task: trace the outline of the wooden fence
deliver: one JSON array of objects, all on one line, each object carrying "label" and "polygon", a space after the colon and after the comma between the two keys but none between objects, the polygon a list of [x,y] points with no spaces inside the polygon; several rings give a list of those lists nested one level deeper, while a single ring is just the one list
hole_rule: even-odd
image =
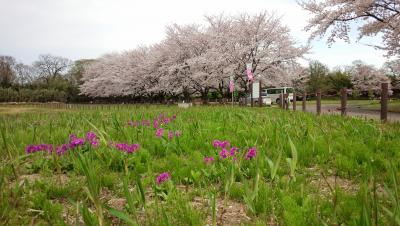
[{"label": "wooden fence", "polygon": [[[388,113],[388,102],[389,96],[388,87],[389,87],[388,83],[383,83],[381,84],[380,111],[380,117],[381,121],[385,122],[387,121]],[[347,102],[348,92],[347,88],[343,88],[340,93],[340,109],[342,117],[347,115]],[[316,96],[316,114],[319,115],[321,114],[321,91],[317,89]],[[280,106],[283,109],[288,109],[288,101],[287,97],[282,94],[281,95],[281,100],[283,99],[286,101],[281,101]],[[306,111],[307,105],[307,99],[306,101],[307,94],[305,91],[302,95],[302,111]],[[298,94],[294,92],[293,97],[293,102],[292,106],[294,112],[297,108],[297,101],[296,101]]]}]

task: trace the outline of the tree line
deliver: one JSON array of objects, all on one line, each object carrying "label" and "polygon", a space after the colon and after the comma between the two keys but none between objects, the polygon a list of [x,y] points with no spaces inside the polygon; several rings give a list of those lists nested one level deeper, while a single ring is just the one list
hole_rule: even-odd
[{"label": "tree line", "polygon": [[373,65],[369,65],[359,60],[357,60],[348,65],[346,65],[329,70],[327,66],[318,61],[311,61],[303,76],[293,81],[293,84],[299,92],[305,92],[312,94],[316,94],[317,90],[321,91],[323,95],[330,96],[337,96],[342,88],[346,88],[351,91],[350,95],[354,97],[367,98],[372,98],[380,95],[381,85],[382,82],[389,83],[390,93],[392,97],[400,97],[400,60],[394,60],[386,62],[381,68],[377,68]]},{"label": "tree line", "polygon": [[88,99],[85,95],[80,95],[79,86],[81,82],[82,74],[85,66],[94,60],[81,60],[73,61],[63,57],[47,54],[39,55],[38,60],[29,65],[18,62],[13,56],[0,56],[0,102],[48,102],[52,101],[63,102],[72,102],[87,101]]},{"label": "tree line", "polygon": [[[79,89],[84,82],[84,78],[85,68],[89,67],[93,64],[98,63],[98,60],[92,59],[78,60],[74,62],[65,58],[49,55],[39,55],[39,59],[31,65],[25,65],[16,61],[13,57],[7,56],[0,56],[0,102],[48,102],[52,101],[63,102],[101,101],[114,102],[125,102],[158,101],[165,100],[165,96],[159,96],[153,95],[153,99],[139,96],[119,95],[95,97],[91,97],[81,93]],[[298,92],[302,92],[307,91],[310,95],[320,89],[324,95],[331,96],[338,95],[341,88],[345,87],[352,90],[351,95],[355,97],[369,98],[380,95],[380,82],[389,82],[394,97],[400,97],[400,60],[387,61],[380,69],[360,61],[355,61],[348,65],[335,68],[331,70],[325,65],[317,61],[311,61],[308,67],[297,66],[298,71],[296,75],[284,85],[294,86]],[[215,91],[210,91],[207,95],[209,100],[216,100],[228,95],[227,82],[221,92]],[[197,97],[194,95],[190,95],[189,98]]]}]

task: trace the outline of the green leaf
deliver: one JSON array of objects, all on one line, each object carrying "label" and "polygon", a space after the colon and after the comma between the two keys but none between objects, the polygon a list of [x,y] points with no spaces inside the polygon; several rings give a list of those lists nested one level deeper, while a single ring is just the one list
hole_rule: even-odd
[{"label": "green leaf", "polygon": [[169,222],[168,217],[163,207],[162,206],[162,211],[163,217],[164,225],[170,226],[171,224]]},{"label": "green leaf", "polygon": [[135,203],[132,195],[129,190],[128,183],[128,176],[126,176],[123,181],[123,186],[124,194],[128,204],[129,210],[131,213],[135,212]]},{"label": "green leaf", "polygon": [[137,174],[135,176],[135,181],[137,185],[137,187],[139,191],[141,199],[142,204],[144,207],[146,203],[145,192],[143,188],[143,186],[141,182],[140,176],[141,175]]},{"label": "green leaf", "polygon": [[97,226],[98,224],[98,222],[95,216],[91,213],[90,212],[88,208],[84,205],[83,205],[80,210],[83,220],[85,224],[85,225],[92,226]]},{"label": "green leaf", "polygon": [[191,175],[195,183],[196,181],[196,184],[199,180],[201,175],[201,172],[197,171],[195,171],[191,170]]},{"label": "green leaf", "polygon": [[111,208],[109,210],[110,214],[122,220],[126,223],[130,225],[136,225],[134,226],[138,225],[129,215],[124,212]]},{"label": "green leaf", "polygon": [[95,125],[90,122],[89,120],[85,119],[90,126],[96,131],[100,139],[100,140],[103,144],[104,145],[106,146],[107,144],[107,142],[105,138],[105,134],[106,135],[108,134],[103,130],[98,129]]},{"label": "green leaf", "polygon": [[293,163],[294,164],[293,167],[296,168],[298,159],[297,152],[297,150],[290,137],[289,138],[289,143],[291,148]]},{"label": "green leaf", "polygon": [[280,152],[278,157],[276,161],[275,162],[275,163],[270,159],[267,157],[267,161],[271,171],[271,180],[274,180],[276,176],[277,172],[279,168],[279,166],[281,159],[282,153]]}]

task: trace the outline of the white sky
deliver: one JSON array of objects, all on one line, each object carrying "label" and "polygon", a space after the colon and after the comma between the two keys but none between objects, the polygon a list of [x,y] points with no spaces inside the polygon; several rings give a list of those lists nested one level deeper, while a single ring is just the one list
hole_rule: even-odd
[{"label": "white sky", "polygon": [[[293,37],[301,44],[306,44],[308,36],[303,30],[307,22],[309,15],[298,6],[295,0],[196,0],[159,0],[50,0],[0,0],[0,55],[10,55],[25,63],[30,63],[37,59],[39,54],[48,53],[65,57],[75,60],[85,58],[95,58],[109,52],[128,50],[142,44],[152,44],[163,39],[165,32],[165,26],[174,23],[182,24],[189,23],[204,23],[204,15],[218,14],[222,12],[226,14],[251,13],[257,13],[266,10],[282,16],[282,22],[290,28]],[[325,44],[325,40],[314,41],[312,51],[306,58],[318,60],[332,68],[336,66],[349,64],[353,61],[359,59],[367,63],[380,67],[386,59],[383,52],[362,44],[356,44],[355,33],[351,44],[338,42],[329,49]],[[376,38],[368,41],[377,42],[381,41]]]}]

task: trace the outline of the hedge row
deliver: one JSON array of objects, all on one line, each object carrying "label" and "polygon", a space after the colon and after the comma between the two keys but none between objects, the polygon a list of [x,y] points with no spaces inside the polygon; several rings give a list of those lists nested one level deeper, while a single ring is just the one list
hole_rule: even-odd
[{"label": "hedge row", "polygon": [[66,92],[53,89],[27,89],[25,88],[17,90],[10,88],[0,88],[0,102],[48,102],[50,101],[65,102],[68,100],[68,96]]}]

